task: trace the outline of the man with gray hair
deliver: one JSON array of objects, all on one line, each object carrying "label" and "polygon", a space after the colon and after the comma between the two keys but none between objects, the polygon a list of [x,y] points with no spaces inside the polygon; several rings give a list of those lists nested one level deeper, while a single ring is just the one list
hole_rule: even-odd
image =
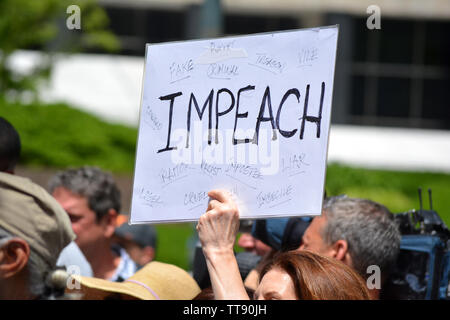
[{"label": "man with gray hair", "polygon": [[50,179],[49,184],[50,192],[66,211],[70,218],[73,230],[77,236],[76,242],[90,264],[95,277],[113,281],[122,281],[137,272],[137,266],[122,247],[113,246],[112,240],[117,223],[116,222],[121,207],[120,192],[111,175],[95,167],[85,166],[60,172]]},{"label": "man with gray hair", "polygon": [[392,214],[385,206],[370,200],[339,196],[325,199],[322,215],[315,217],[304,233],[299,250],[309,250],[330,257],[335,258],[354,268],[366,281],[376,270],[380,271],[378,285],[369,287],[372,298],[378,299],[381,285],[387,277],[396,260],[400,247],[401,236]]}]

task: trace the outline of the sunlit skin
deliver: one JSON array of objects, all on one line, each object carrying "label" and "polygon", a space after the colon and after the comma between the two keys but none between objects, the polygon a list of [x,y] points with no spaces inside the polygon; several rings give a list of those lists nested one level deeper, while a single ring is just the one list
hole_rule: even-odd
[{"label": "sunlit skin", "polygon": [[53,192],[54,197],[68,214],[70,218],[73,230],[77,237],[75,241],[91,265],[95,277],[105,279],[109,279],[113,274],[120,262],[120,257],[115,255],[111,249],[111,238],[114,232],[116,225],[117,212],[111,208],[98,222],[95,213],[89,206],[87,198],[74,193],[63,187],[58,187]]},{"label": "sunlit skin", "polygon": [[326,215],[322,215],[314,218],[311,223],[306,230],[302,238],[302,244],[297,250],[307,250],[327,257],[336,259],[341,261],[348,266],[353,267],[352,259],[348,249],[348,244],[346,240],[340,239],[335,242],[331,244],[326,243],[322,235],[324,229],[327,224],[327,220]]},{"label": "sunlit skin", "polygon": [[54,190],[53,195],[67,213],[71,221],[72,228],[77,237],[76,238],[76,242],[77,244],[83,252],[92,250],[92,244],[96,242],[103,237],[104,225],[96,222],[96,213],[89,208],[87,199],[84,197],[74,193],[62,187],[59,187]]},{"label": "sunlit skin", "polygon": [[256,254],[260,256],[263,256],[270,251],[271,251],[271,247],[267,245],[261,241],[255,238],[249,233],[242,233],[238,241],[238,246],[239,246],[245,250],[246,252],[250,252]]},{"label": "sunlit skin", "polygon": [[265,274],[260,283],[254,294],[255,300],[298,300],[295,292],[295,288],[292,280],[290,276],[284,271],[278,268],[274,268]]},{"label": "sunlit skin", "polygon": [[325,256],[332,257],[331,250],[330,246],[325,243],[322,237],[322,231],[327,222],[326,217],[322,216],[318,216],[314,218],[308,227],[305,231],[302,240],[302,244],[299,248],[299,250],[308,250]]},{"label": "sunlit skin", "polygon": [[118,243],[120,246],[126,250],[131,259],[141,266],[143,266],[152,261],[155,255],[155,251],[153,247],[147,246],[142,248],[136,243],[131,240],[126,239],[116,236],[113,241]]},{"label": "sunlit skin", "polygon": [[0,300],[19,300],[34,299],[35,297],[31,293],[29,289],[29,273],[27,269],[27,265],[29,260],[30,248],[27,242],[19,237],[16,237],[3,244],[0,250]]}]

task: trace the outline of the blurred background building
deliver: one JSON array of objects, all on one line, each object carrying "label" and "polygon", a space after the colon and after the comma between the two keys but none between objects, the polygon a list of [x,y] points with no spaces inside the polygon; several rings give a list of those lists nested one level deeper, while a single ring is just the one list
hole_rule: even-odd
[{"label": "blurred background building", "polygon": [[[419,0],[281,0],[277,1],[261,0],[97,0],[109,19],[109,28],[118,39],[121,48],[111,55],[103,49],[85,49],[83,54],[59,54],[54,63],[49,85],[39,90],[40,98],[46,102],[63,101],[108,120],[137,127],[138,123],[144,59],[146,43],[153,43],[286,30],[339,24],[340,28],[334,90],[329,160],[360,166],[450,172],[450,105],[448,97],[450,86],[450,0],[423,1]],[[12,60],[15,70],[26,70],[40,64],[41,52],[17,50]],[[381,30],[367,28],[368,8],[371,4],[378,6],[381,14]],[[60,35],[52,43],[68,41],[86,30],[68,30],[63,18],[60,23]]]},{"label": "blurred background building", "polygon": [[[175,0],[169,1],[147,0],[101,0],[100,4],[105,8],[110,18],[112,30],[118,35],[122,46],[121,54],[143,56],[146,43],[273,31],[338,24],[340,28],[338,56],[333,106],[333,122],[342,124],[375,125],[420,128],[450,129],[450,108],[448,103],[447,92],[450,87],[450,2],[446,0],[423,1],[419,0],[328,0],[321,1],[307,0],[284,0],[274,1],[252,0],[241,1],[237,0]],[[370,30],[365,26],[369,15],[366,11],[370,5],[377,5],[381,11],[381,30]]]},{"label": "blurred background building", "polygon": [[[120,41],[120,50],[113,55],[92,49],[86,54],[62,56],[55,62],[49,87],[41,91],[41,97],[46,101],[65,101],[111,121],[137,126],[138,121],[145,49],[145,43],[152,43],[285,30],[339,24],[340,28],[334,90],[329,160],[369,167],[383,167],[401,169],[443,171],[450,172],[450,109],[448,95],[450,84],[450,0],[423,1],[419,0],[281,0],[277,1],[251,0],[242,1],[236,0],[99,0],[98,2],[108,15],[110,28]],[[39,61],[39,52],[17,52],[15,61],[19,70]],[[381,15],[381,29],[370,30],[366,25],[369,15],[367,8],[372,5],[379,6]],[[63,28],[67,38],[75,31]],[[434,129],[425,133],[419,129]],[[380,131],[380,127],[391,129]]]}]

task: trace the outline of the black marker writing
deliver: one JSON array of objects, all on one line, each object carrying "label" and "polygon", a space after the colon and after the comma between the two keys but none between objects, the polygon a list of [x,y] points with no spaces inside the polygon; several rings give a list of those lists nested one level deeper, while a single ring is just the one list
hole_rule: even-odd
[{"label": "black marker writing", "polygon": [[[299,107],[300,105],[301,92],[296,88],[288,89],[284,94],[277,109],[276,117],[274,117],[270,87],[266,86],[259,108],[259,112],[255,122],[255,129],[253,138],[236,139],[235,134],[238,123],[238,119],[248,118],[249,112],[239,112],[241,94],[246,91],[255,90],[255,85],[248,85],[239,89],[237,93],[237,104],[233,92],[227,88],[222,88],[216,91],[212,88],[201,109],[193,92],[189,96],[189,101],[187,107],[187,116],[186,121],[188,134],[186,140],[186,148],[190,148],[189,141],[189,133],[191,126],[192,107],[193,105],[199,118],[203,120],[205,112],[208,111],[208,144],[212,143],[212,129],[213,110],[212,105],[215,93],[215,139],[215,143],[219,145],[219,118],[231,112],[236,105],[232,142],[234,145],[242,143],[249,143],[258,144],[260,126],[264,122],[270,122],[272,129],[272,141],[277,139],[277,131],[285,138],[290,138],[296,134],[299,129],[294,129],[289,131],[281,129],[281,113],[288,99],[292,96],[296,97]],[[302,116],[301,118],[299,139],[302,140],[304,137],[306,122],[316,123],[316,138],[320,139],[321,133],[321,124],[325,91],[326,85],[322,81],[318,115],[314,116],[308,114],[310,84],[306,85]],[[162,101],[170,101],[169,112],[167,142],[165,147],[157,151],[158,153],[177,149],[177,147],[171,147],[171,133],[175,99],[184,93],[178,92],[158,98]],[[230,102],[225,110],[219,110],[220,102],[225,93],[229,96]],[[250,105],[245,109],[251,109]]]},{"label": "black marker writing", "polygon": [[276,121],[277,128],[278,128],[281,135],[287,138],[288,138],[294,135],[297,131],[297,129],[290,131],[285,131],[280,128],[280,116],[283,104],[284,104],[288,97],[292,94],[296,96],[298,103],[300,100],[300,94],[298,90],[299,89],[294,88],[289,90],[288,90],[283,97],[281,101],[277,112]]},{"label": "black marker writing", "polygon": [[[293,188],[290,184],[288,186],[275,190],[267,192],[260,192],[257,197],[258,205],[259,207],[276,202],[279,200],[289,196],[292,194]],[[283,203],[285,202],[284,200]]]},{"label": "black marker writing", "polygon": [[173,110],[174,102],[175,98],[183,94],[181,93],[183,92],[178,92],[166,96],[162,96],[158,98],[161,100],[170,100],[169,115],[168,134],[166,147],[157,151],[157,153],[159,153],[165,151],[175,150],[178,148],[176,147],[169,147],[170,143],[171,130],[173,114]]},{"label": "black marker writing", "polygon": [[247,143],[251,141],[251,139],[236,139],[235,137],[235,133],[237,125],[237,122],[238,118],[247,118],[248,116],[248,112],[243,113],[239,113],[240,96],[243,91],[254,90],[255,86],[248,85],[246,87],[239,89],[237,96],[237,100],[236,111],[234,127],[233,132],[233,144],[235,145],[239,143]]},{"label": "black marker writing", "polygon": [[[216,130],[215,141],[217,145],[219,143],[218,138],[219,117],[224,115],[231,111],[233,108],[235,104],[235,99],[233,94],[230,90],[226,88],[222,88],[217,92],[216,103]],[[219,97],[222,92],[223,94],[223,92],[227,93],[230,97],[231,99],[231,103],[229,107],[224,111],[219,112]]]},{"label": "black marker writing", "polygon": [[320,128],[322,116],[322,111],[323,103],[325,88],[325,84],[326,83],[322,82],[321,89],[321,95],[320,100],[319,113],[318,117],[310,116],[307,115],[308,104],[309,98],[309,91],[310,85],[308,84],[306,89],[306,93],[304,105],[303,115],[301,124],[300,135],[300,139],[303,139],[305,125],[305,121],[310,121],[308,122],[316,123],[317,127],[317,131],[316,134],[317,138],[320,138]]},{"label": "black marker writing", "polygon": [[[276,127],[273,116],[271,99],[270,94],[270,90],[269,86],[267,86],[264,94],[260,108],[259,114],[257,119],[255,132],[254,137],[252,142],[255,144],[258,144],[259,132],[259,130],[261,122],[270,121],[272,126],[273,131],[273,135],[272,140],[276,140],[277,138],[276,133],[275,131]],[[266,104],[268,105],[269,117],[264,117],[264,113]]]},{"label": "black marker writing", "polygon": [[200,110],[196,99],[193,93],[191,93],[191,94],[188,107],[187,120],[187,127],[186,148],[190,147],[189,146],[189,141],[191,121],[191,117],[192,103],[194,104],[195,108],[200,119],[201,121],[207,105],[208,105],[208,144],[211,144],[212,135],[211,131],[212,127],[212,106],[213,100],[214,90],[212,89],[205,102],[203,106],[202,110]]}]

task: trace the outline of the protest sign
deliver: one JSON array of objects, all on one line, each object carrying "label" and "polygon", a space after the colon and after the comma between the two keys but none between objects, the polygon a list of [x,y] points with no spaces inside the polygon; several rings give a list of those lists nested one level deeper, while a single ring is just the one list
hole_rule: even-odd
[{"label": "protest sign", "polygon": [[238,203],[241,217],[250,218],[309,215],[317,215],[321,213],[325,177],[338,30],[337,26],[243,36],[147,45],[144,74],[130,223],[146,223],[195,221],[205,212],[209,198],[207,192],[212,189],[221,188],[230,191]]}]

